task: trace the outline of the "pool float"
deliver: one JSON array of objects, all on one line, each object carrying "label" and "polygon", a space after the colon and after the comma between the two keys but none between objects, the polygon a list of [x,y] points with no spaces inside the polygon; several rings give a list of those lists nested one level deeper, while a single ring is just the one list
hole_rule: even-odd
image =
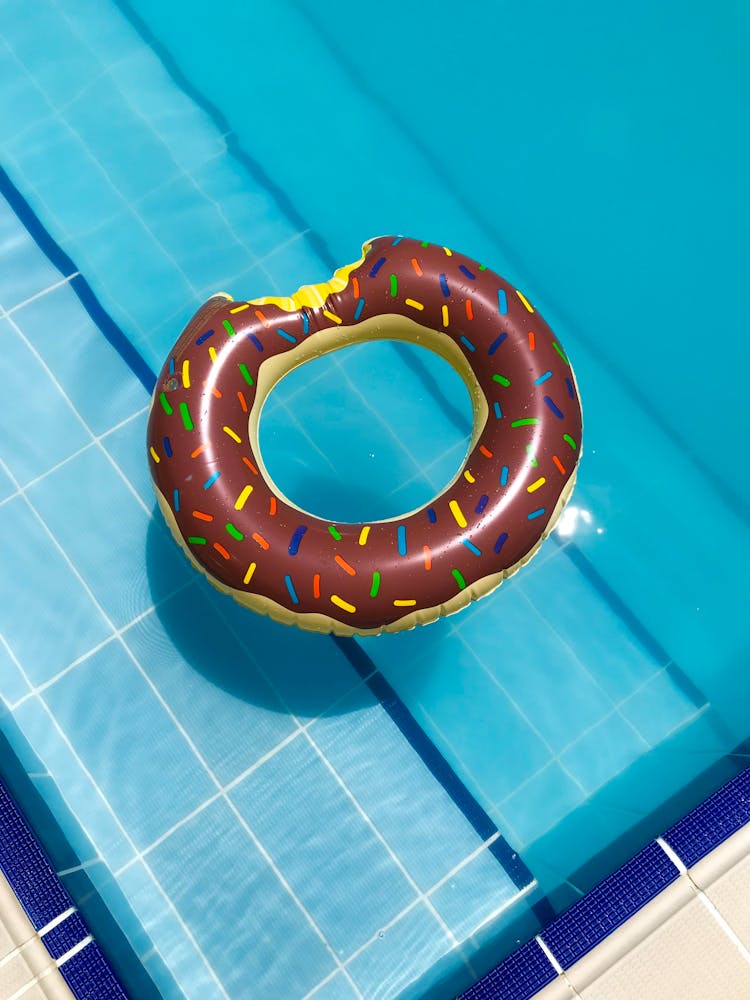
[{"label": "pool float", "polygon": [[[337,270],[330,282],[304,286],[292,296],[236,301],[224,294],[212,297],[196,314],[178,340],[157,379],[148,424],[149,462],[158,502],[175,539],[213,585],[251,609],[308,630],[347,636],[399,631],[449,615],[490,592],[532,557],[554,526],[572,490],[581,453],[582,416],[574,375],[564,349],[525,296],[485,266],[444,247],[401,237],[381,237],[364,244],[361,260]],[[257,438],[261,410],[270,392],[287,373],[308,360],[355,343],[382,339],[408,341],[436,351],[463,375],[474,405],[474,425],[468,456],[449,487],[426,506],[400,517],[369,523],[331,523],[299,508],[275,486],[265,467]]]}]

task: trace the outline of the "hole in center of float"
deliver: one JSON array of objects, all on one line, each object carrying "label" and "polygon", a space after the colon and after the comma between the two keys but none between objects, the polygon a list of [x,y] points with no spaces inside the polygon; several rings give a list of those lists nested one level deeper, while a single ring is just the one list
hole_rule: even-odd
[{"label": "hole in center of float", "polygon": [[304,363],[281,380],[271,391],[262,410],[259,427],[259,445],[265,466],[278,491],[303,510],[333,522],[361,522],[392,518],[427,504],[455,478],[468,453],[474,418],[471,399],[463,378],[445,359],[430,350],[404,342],[376,341],[350,346]]}]

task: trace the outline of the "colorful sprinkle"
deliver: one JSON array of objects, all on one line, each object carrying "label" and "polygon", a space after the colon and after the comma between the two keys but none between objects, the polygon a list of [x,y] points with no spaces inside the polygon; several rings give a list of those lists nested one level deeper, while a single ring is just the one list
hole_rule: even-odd
[{"label": "colorful sprinkle", "polygon": [[423,549],[424,563],[424,567],[426,571],[430,571],[432,567],[432,559],[430,547],[424,544]]},{"label": "colorful sprinkle", "polygon": [[397,599],[393,601],[394,607],[411,607],[416,606],[417,602],[415,599]]},{"label": "colorful sprinkle", "polygon": [[498,555],[506,542],[508,538],[508,533],[503,531],[499,536],[495,543],[494,548],[494,553]]},{"label": "colorful sprinkle", "polygon": [[457,501],[452,499],[449,503],[449,507],[459,527],[464,529],[467,525],[467,521]]},{"label": "colorful sprinkle", "polygon": [[189,366],[190,364],[189,359],[184,359],[182,367],[182,373],[183,387],[186,389],[190,388],[191,384],[190,379]]},{"label": "colorful sprinkle", "polygon": [[441,273],[439,277],[440,285],[442,292],[445,297],[450,297],[450,291],[446,275]]},{"label": "colorful sprinkle", "polygon": [[294,586],[292,579],[290,575],[285,575],[284,579],[289,594],[292,601],[295,605],[299,604],[299,599]]},{"label": "colorful sprinkle", "polygon": [[415,300],[410,298],[405,298],[405,304],[419,311],[424,310],[424,304]]},{"label": "colorful sprinkle", "polygon": [[268,319],[265,315],[261,310],[256,309],[255,312],[256,317],[260,320],[262,324],[266,329],[270,328],[270,323]]},{"label": "colorful sprinkle", "polygon": [[502,410],[499,402],[495,401],[493,404],[493,408],[495,415],[497,419],[501,419],[503,416]]},{"label": "colorful sprinkle", "polygon": [[227,320],[223,320],[222,324],[225,330],[230,338],[235,335],[235,331],[231,323]]},{"label": "colorful sprinkle", "polygon": [[256,467],[250,460],[247,456],[243,456],[242,459],[243,463],[247,465],[247,466],[255,475],[259,475],[258,469]]},{"label": "colorful sprinkle", "polygon": [[470,352],[474,352],[476,350],[475,345],[465,336],[463,335],[459,338],[464,345]]},{"label": "colorful sprinkle", "polygon": [[506,486],[508,482],[509,474],[509,469],[508,465],[503,465],[501,470],[500,481],[500,486]]},{"label": "colorful sprinkle", "polygon": [[365,298],[359,298],[354,314],[354,319],[355,321],[359,320],[365,304]]},{"label": "colorful sprinkle", "polygon": [[234,430],[227,426],[223,426],[222,430],[233,440],[237,443],[241,443],[241,439]]},{"label": "colorful sprinkle", "polygon": [[331,603],[345,611],[352,614],[356,612],[356,606],[352,605],[341,598],[337,595],[333,594],[330,599]]},{"label": "colorful sprinkle", "polygon": [[381,257],[375,264],[372,268],[369,273],[369,278],[375,278],[383,265],[386,261],[386,257]]},{"label": "colorful sprinkle", "polygon": [[173,408],[166,395],[163,390],[159,395],[160,401],[166,415],[172,415],[173,411]]},{"label": "colorful sprinkle", "polygon": [[398,293],[398,279],[396,274],[391,274],[390,279],[390,293],[392,297],[396,297]]},{"label": "colorful sprinkle", "polygon": [[480,445],[479,449],[481,454],[487,459],[491,459],[493,456],[493,452],[489,450],[486,446]]},{"label": "colorful sprinkle", "polygon": [[524,418],[513,421],[510,426],[516,428],[514,427],[530,426],[538,424],[539,422],[538,418]]},{"label": "colorful sprinkle", "polygon": [[155,450],[153,446],[150,446],[149,451],[150,454],[155,463],[158,464],[160,463],[160,458],[158,454]]},{"label": "colorful sprinkle", "polygon": [[236,314],[249,308],[250,303],[244,303],[234,307],[230,309],[230,314]]},{"label": "colorful sprinkle", "polygon": [[270,546],[269,542],[263,536],[256,532],[251,537],[259,546],[265,550],[269,550]]},{"label": "colorful sprinkle", "polygon": [[195,458],[204,452],[205,448],[205,445],[200,445],[195,449],[191,452],[190,457]]},{"label": "colorful sprinkle", "polygon": [[475,275],[466,267],[462,264],[463,265],[459,265],[459,270],[470,280],[475,280]]},{"label": "colorful sprinkle", "polygon": [[460,590],[466,589],[466,584],[465,579],[461,573],[457,568],[452,569],[452,574]]},{"label": "colorful sprinkle", "polygon": [[488,349],[488,355],[493,355],[497,349],[507,338],[508,334],[505,332],[503,332],[494,340]]},{"label": "colorful sprinkle", "polygon": [[217,358],[217,354],[216,350],[213,346],[209,346],[208,351],[209,356],[212,362],[212,363],[216,363]]},{"label": "colorful sprinkle", "polygon": [[569,445],[575,451],[577,447],[575,440],[567,433],[563,435],[563,438]]},{"label": "colorful sprinkle", "polygon": [[358,277],[354,276],[352,278],[352,288],[355,299],[360,297],[360,289]]},{"label": "colorful sprinkle", "polygon": [[226,531],[237,541],[242,541],[244,538],[244,534],[237,529],[235,525],[228,521],[225,526]]},{"label": "colorful sprinkle", "polygon": [[269,516],[275,516],[277,513],[277,498],[272,495],[269,499]]},{"label": "colorful sprinkle", "polygon": [[207,479],[203,486],[204,489],[207,490],[220,478],[221,472],[217,470]]},{"label": "colorful sprinkle", "polygon": [[532,447],[529,443],[526,447],[526,452],[529,458],[530,464],[534,467],[538,467],[538,461],[534,454],[533,455]]},{"label": "colorful sprinkle", "polygon": [[207,539],[205,537],[197,536],[188,536],[188,544],[200,545],[204,545],[207,543]]},{"label": "colorful sprinkle", "polygon": [[562,419],[564,415],[563,413],[549,396],[545,395],[544,398],[544,402],[557,418]]},{"label": "colorful sprinkle", "polygon": [[506,315],[508,311],[507,297],[506,293],[503,289],[499,289],[497,295],[498,293],[498,310],[501,315]]},{"label": "colorful sprinkle", "polygon": [[541,516],[545,513],[545,508],[540,508],[532,512],[527,515],[528,520],[532,520],[537,518]]},{"label": "colorful sprinkle", "polygon": [[475,513],[480,514],[483,512],[486,507],[489,500],[489,495],[485,494],[481,496],[479,501],[475,509]]},{"label": "colorful sprinkle", "polygon": [[373,598],[377,597],[380,588],[381,576],[380,572],[376,570],[373,572],[370,593],[370,597]]},{"label": "colorful sprinkle", "polygon": [[180,412],[184,426],[187,431],[191,431],[194,429],[194,425],[187,402],[183,401],[179,405]]},{"label": "colorful sprinkle", "polygon": [[552,457],[555,465],[560,472],[563,476],[567,471],[557,455],[553,455]]},{"label": "colorful sprinkle", "polygon": [[564,362],[570,367],[570,362],[565,354],[562,349],[556,341],[554,341],[553,346]]},{"label": "colorful sprinkle", "polygon": [[571,399],[575,398],[574,387],[571,378],[566,378],[565,381],[568,392]]},{"label": "colorful sprinkle", "polygon": [[253,486],[249,484],[242,489],[234,505],[235,510],[240,511],[243,509],[247,500],[253,491]]},{"label": "colorful sprinkle", "polygon": [[297,342],[297,338],[280,327],[277,327],[276,332],[281,337],[294,344],[298,343]]},{"label": "colorful sprinkle", "polygon": [[399,236],[392,241],[392,246],[397,246],[404,238],[403,236]]},{"label": "colorful sprinkle", "polygon": [[443,327],[449,327],[449,313],[447,305],[443,304],[441,308],[442,321]]},{"label": "colorful sprinkle", "polygon": [[247,336],[249,340],[253,343],[257,350],[263,352],[264,348],[262,343],[256,335],[248,332]]},{"label": "colorful sprinkle", "polygon": [[356,569],[339,555],[334,556],[334,560],[340,568],[344,570],[347,574],[351,576],[356,576]]},{"label": "colorful sprinkle", "polygon": [[170,357],[169,362],[169,372],[170,376],[175,374],[175,361],[174,357]]},{"label": "colorful sprinkle", "polygon": [[237,394],[240,405],[244,413],[248,413],[248,405],[244,395],[242,391],[238,390]]},{"label": "colorful sprinkle", "polygon": [[342,535],[334,525],[329,525],[328,529],[333,538],[337,541],[341,541]]},{"label": "colorful sprinkle", "polygon": [[165,452],[167,458],[171,458],[173,456],[173,452],[170,440],[168,436],[163,437],[163,444]]},{"label": "colorful sprinkle", "polygon": [[462,541],[463,545],[473,554],[479,558],[482,554],[480,549],[472,542],[468,539],[464,538]]},{"label": "colorful sprinkle", "polygon": [[397,527],[397,538],[398,552],[400,556],[405,556],[407,552],[406,526],[402,524]]},{"label": "colorful sprinkle", "polygon": [[313,598],[319,599],[321,595],[321,573],[316,573],[313,577]]},{"label": "colorful sprinkle", "polygon": [[498,383],[504,387],[510,386],[510,380],[506,377],[496,373],[492,375],[492,380]]},{"label": "colorful sprinkle", "polygon": [[248,567],[243,579],[243,583],[246,585],[250,583],[251,580],[256,569],[257,564],[255,562],[251,562]]},{"label": "colorful sprinkle", "polygon": [[473,307],[471,299],[467,299],[465,302],[465,309],[467,318],[470,322],[474,318],[473,311]]},{"label": "colorful sprinkle", "polygon": [[467,468],[463,473],[465,480],[471,484],[475,483],[475,478],[470,471]]},{"label": "colorful sprinkle", "polygon": [[361,546],[365,546],[367,542],[369,536],[370,530],[370,526],[363,526],[359,534],[358,543]]},{"label": "colorful sprinkle", "polygon": [[437,516],[435,511],[431,506],[427,510],[428,520],[433,524],[437,522]]},{"label": "colorful sprinkle", "polygon": [[196,345],[200,346],[208,339],[214,335],[214,330],[212,329],[207,331],[203,334],[195,341]]},{"label": "colorful sprinkle", "polygon": [[173,491],[173,508],[176,514],[180,509],[180,500],[179,489],[175,488]]},{"label": "colorful sprinkle", "polygon": [[230,554],[226,548],[222,544],[218,542],[213,542],[213,548],[226,560],[230,560]]},{"label": "colorful sprinkle", "polygon": [[303,310],[302,314],[303,328],[303,333],[306,334],[309,332],[310,325],[309,316],[306,310]]},{"label": "colorful sprinkle", "polygon": [[551,371],[548,371],[534,381],[534,385],[539,386],[553,376]]},{"label": "colorful sprinkle", "polygon": [[296,556],[298,552],[303,537],[308,530],[306,525],[301,525],[296,528],[291,537],[288,548],[288,552],[290,556]]},{"label": "colorful sprinkle", "polygon": [[254,384],[253,379],[244,363],[239,363],[238,367],[241,374],[248,385],[251,386]]},{"label": "colorful sprinkle", "polygon": [[343,322],[342,318],[328,310],[323,310],[323,315],[334,323],[339,324]]},{"label": "colorful sprinkle", "polygon": [[214,516],[211,514],[197,510],[193,510],[192,515],[197,519],[206,522],[213,522]]},{"label": "colorful sprinkle", "polygon": [[527,486],[527,492],[532,493],[536,491],[544,485],[545,485],[546,481],[545,477],[541,477],[535,481]]},{"label": "colorful sprinkle", "polygon": [[521,301],[525,307],[530,313],[534,313],[534,309],[526,298],[520,291],[516,290],[516,293]]},{"label": "colorful sprinkle", "polygon": [[534,352],[536,345],[535,335],[534,331],[529,331],[528,335],[529,349]]}]

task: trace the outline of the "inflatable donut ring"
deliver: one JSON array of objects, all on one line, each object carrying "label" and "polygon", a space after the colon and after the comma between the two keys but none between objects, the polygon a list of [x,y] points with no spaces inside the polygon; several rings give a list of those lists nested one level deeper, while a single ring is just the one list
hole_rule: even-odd
[{"label": "inflatable donut ring", "polygon": [[[572,490],[581,451],[582,416],[574,375],[563,347],[523,294],[484,266],[444,247],[401,237],[382,237],[365,244],[360,261],[338,270],[329,282],[304,287],[289,298],[271,297],[239,302],[221,294],[208,301],[184,330],[158,377],[148,424],[150,467],[160,507],[174,536],[194,565],[219,589],[251,609],[308,630],[341,635],[366,635],[399,631],[449,615],[488,593],[530,559],[554,526]],[[401,517],[367,524],[331,523],[300,509],[277,489],[264,466],[257,439],[263,401],[286,374],[306,361],[351,344],[379,339],[402,340],[432,349],[459,370],[471,394],[475,416],[468,457],[449,487],[428,505]]]}]

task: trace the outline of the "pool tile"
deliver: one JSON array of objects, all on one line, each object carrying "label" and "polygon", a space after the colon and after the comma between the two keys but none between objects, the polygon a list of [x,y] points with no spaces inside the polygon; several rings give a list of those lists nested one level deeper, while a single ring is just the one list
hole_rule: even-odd
[{"label": "pool tile", "polygon": [[306,741],[297,739],[233,789],[231,797],[337,953],[344,957],[352,954],[416,898],[413,890],[331,773]]},{"label": "pool tile", "polygon": [[12,496],[16,491],[16,487],[9,476],[8,476],[1,466],[0,468],[0,502]]},{"label": "pool tile", "polygon": [[582,736],[560,756],[560,761],[590,794],[613,778],[648,750],[648,746],[620,714],[613,713]]},{"label": "pool tile", "polygon": [[[27,74],[20,71],[22,65],[13,54],[12,50],[4,40],[0,40],[0,141],[4,144],[32,125],[48,118],[52,112],[52,106],[35,82]],[[4,303],[0,295],[0,304]]]},{"label": "pool tile", "polygon": [[32,351],[7,320],[0,320],[0,376],[3,386],[3,419],[0,428],[0,456],[14,477],[23,485],[46,472],[90,442],[90,436],[81,420]]},{"label": "pool tile", "polygon": [[134,842],[142,849],[159,837],[175,823],[215,792],[216,788],[154,692],[120,643],[115,641],[90,657],[60,679],[45,692],[47,703]]},{"label": "pool tile", "polygon": [[327,984],[314,992],[314,1000],[358,1000],[358,994],[347,979],[342,971],[333,977]]},{"label": "pool tile", "polygon": [[[0,307],[7,311],[26,299],[59,281],[62,277],[58,271],[38,248],[26,229],[6,202],[0,198]],[[2,85],[2,69],[0,69],[0,89]],[[4,61],[0,59],[0,67]]]},{"label": "pool tile", "polygon": [[256,762],[289,735],[296,727],[253,659],[230,632],[200,587],[191,586],[166,601],[123,634],[125,642],[145,669],[221,782],[226,784]]},{"label": "pool tile", "polygon": [[30,691],[29,683],[24,679],[23,675],[4,645],[0,641],[0,699],[11,706]]},{"label": "pool tile", "polygon": [[514,845],[521,851],[535,841],[585,800],[588,794],[557,761],[552,761],[494,809],[493,814],[502,829],[506,820],[515,834]]},{"label": "pool tile", "polygon": [[490,852],[485,850],[456,873],[430,896],[436,909],[458,940],[462,941],[479,930],[486,922],[497,919],[499,915],[512,907],[520,898],[519,891],[509,880],[504,882],[497,879],[497,862]]},{"label": "pool tile", "polygon": [[[115,461],[146,506],[156,508],[156,499],[149,470],[149,465],[146,459],[147,428],[148,410],[144,410],[115,430],[105,435],[102,441],[102,445]],[[144,405],[148,402],[143,393]]]},{"label": "pool tile", "polygon": [[0,508],[0,550],[3,554],[3,575],[8,582],[33,580],[33,586],[6,586],[0,608],[0,629],[33,685],[43,683],[110,635],[109,627],[27,503],[21,498],[15,498]]},{"label": "pool tile", "polygon": [[82,307],[73,289],[67,284],[35,300],[14,314],[14,320],[50,368],[77,412],[93,432],[98,435],[124,420],[148,402],[145,390]]},{"label": "pool tile", "polygon": [[112,465],[98,448],[91,448],[32,487],[28,493],[106,613],[117,627],[122,627],[182,585],[187,578],[187,564],[160,523],[149,531],[150,515],[144,511]]},{"label": "pool tile", "polygon": [[[334,960],[224,801],[216,802],[176,831],[148,856],[148,862],[205,955],[209,956],[229,996],[241,996],[251,983],[253,994],[262,997],[303,996],[335,968]],[[281,943],[283,959],[270,962],[267,948],[272,942]],[[222,914],[222,920],[211,921],[204,919],[207,906]],[[292,849],[299,851],[301,830],[296,829]],[[178,966],[176,976],[182,980]]]},{"label": "pool tile", "polygon": [[647,744],[652,746],[664,739],[676,729],[694,718],[699,709],[689,695],[679,687],[668,670],[661,670],[629,698],[620,705],[620,713],[638,732]]},{"label": "pool tile", "polygon": [[430,969],[451,947],[450,939],[436,918],[423,903],[419,903],[415,908],[386,930],[380,932],[364,951],[350,962],[349,971],[364,996],[394,997],[415,996],[413,989],[419,981]]}]

